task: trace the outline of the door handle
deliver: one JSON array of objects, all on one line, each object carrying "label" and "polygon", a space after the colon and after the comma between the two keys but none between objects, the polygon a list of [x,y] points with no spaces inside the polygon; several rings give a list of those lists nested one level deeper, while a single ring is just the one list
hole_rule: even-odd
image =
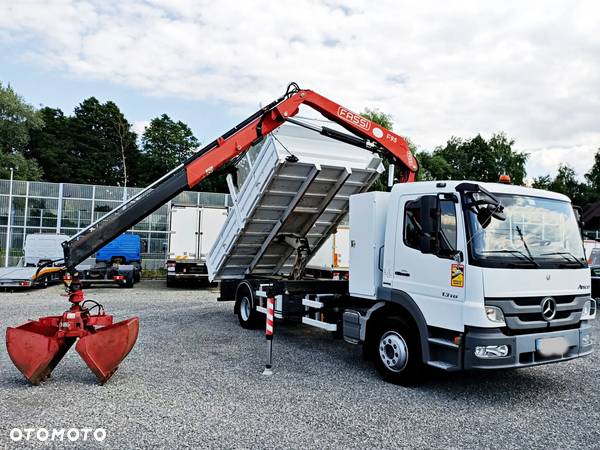
[{"label": "door handle", "polygon": [[400,271],[395,271],[395,275],[402,276],[410,277],[410,273],[404,270]]}]

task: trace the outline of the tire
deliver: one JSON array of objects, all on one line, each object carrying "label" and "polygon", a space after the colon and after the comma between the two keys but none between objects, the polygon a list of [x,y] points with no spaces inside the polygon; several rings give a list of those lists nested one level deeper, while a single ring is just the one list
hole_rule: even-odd
[{"label": "tire", "polygon": [[176,286],[176,280],[171,278],[167,276],[166,279],[166,285],[168,288],[172,288]]},{"label": "tire", "polygon": [[260,325],[260,315],[256,310],[253,295],[248,285],[243,283],[238,286],[236,294],[236,300],[235,309],[237,312],[238,320],[242,328],[249,329],[257,329]]},{"label": "tire", "polygon": [[385,381],[406,386],[414,385],[423,373],[423,367],[422,356],[418,332],[411,323],[400,317],[391,317],[378,324],[374,337],[371,341],[371,354],[373,358],[375,367]]},{"label": "tire", "polygon": [[140,282],[141,278],[141,271],[137,270],[134,273],[134,282],[136,283]]}]

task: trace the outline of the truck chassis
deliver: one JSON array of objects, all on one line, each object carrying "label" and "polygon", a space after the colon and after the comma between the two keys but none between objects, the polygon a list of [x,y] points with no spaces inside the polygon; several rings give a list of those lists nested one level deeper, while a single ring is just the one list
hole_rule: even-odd
[{"label": "truck chassis", "polygon": [[[541,359],[536,351],[536,341],[540,339],[550,339],[558,334],[565,336],[565,330],[543,332],[532,335],[513,335],[507,330],[466,327],[464,333],[428,326],[419,309],[409,296],[398,291],[381,292],[378,301],[349,296],[347,280],[318,279],[292,280],[275,277],[248,277],[242,280],[221,280],[219,301],[235,301],[234,310],[242,327],[248,329],[264,328],[267,311],[267,298],[275,298],[274,319],[307,325],[327,331],[351,344],[362,344],[365,359],[373,361],[376,368],[383,378],[393,383],[407,385],[416,383],[424,365],[449,372],[476,369],[518,368],[573,359],[591,353],[593,345],[582,345],[591,331],[590,324],[576,324],[566,335],[570,347],[564,354]],[[519,350],[506,359],[482,361],[472,356],[476,346],[506,343]],[[422,358],[410,358],[411,354]]]}]

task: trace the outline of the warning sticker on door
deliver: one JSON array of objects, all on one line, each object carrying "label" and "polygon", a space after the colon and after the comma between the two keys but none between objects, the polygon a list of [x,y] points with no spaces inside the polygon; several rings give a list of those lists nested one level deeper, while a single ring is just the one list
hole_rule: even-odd
[{"label": "warning sticker on door", "polygon": [[451,286],[456,287],[464,287],[464,265],[456,263],[451,264]]}]

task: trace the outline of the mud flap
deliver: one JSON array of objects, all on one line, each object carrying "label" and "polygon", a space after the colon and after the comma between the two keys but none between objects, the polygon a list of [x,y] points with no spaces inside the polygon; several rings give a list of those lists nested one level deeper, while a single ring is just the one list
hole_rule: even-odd
[{"label": "mud flap", "polygon": [[137,338],[139,331],[139,319],[135,317],[130,319],[97,329],[86,336],[79,339],[76,346],[77,351],[88,366],[103,385],[114,374],[122,360],[126,357],[136,343]]},{"label": "mud flap", "polygon": [[43,324],[38,321],[31,321],[17,327],[9,327],[6,332],[6,340],[7,350],[12,361],[21,373],[34,385],[38,385],[49,377],[52,371],[64,356],[76,339],[72,338],[56,338],[58,327]]}]

